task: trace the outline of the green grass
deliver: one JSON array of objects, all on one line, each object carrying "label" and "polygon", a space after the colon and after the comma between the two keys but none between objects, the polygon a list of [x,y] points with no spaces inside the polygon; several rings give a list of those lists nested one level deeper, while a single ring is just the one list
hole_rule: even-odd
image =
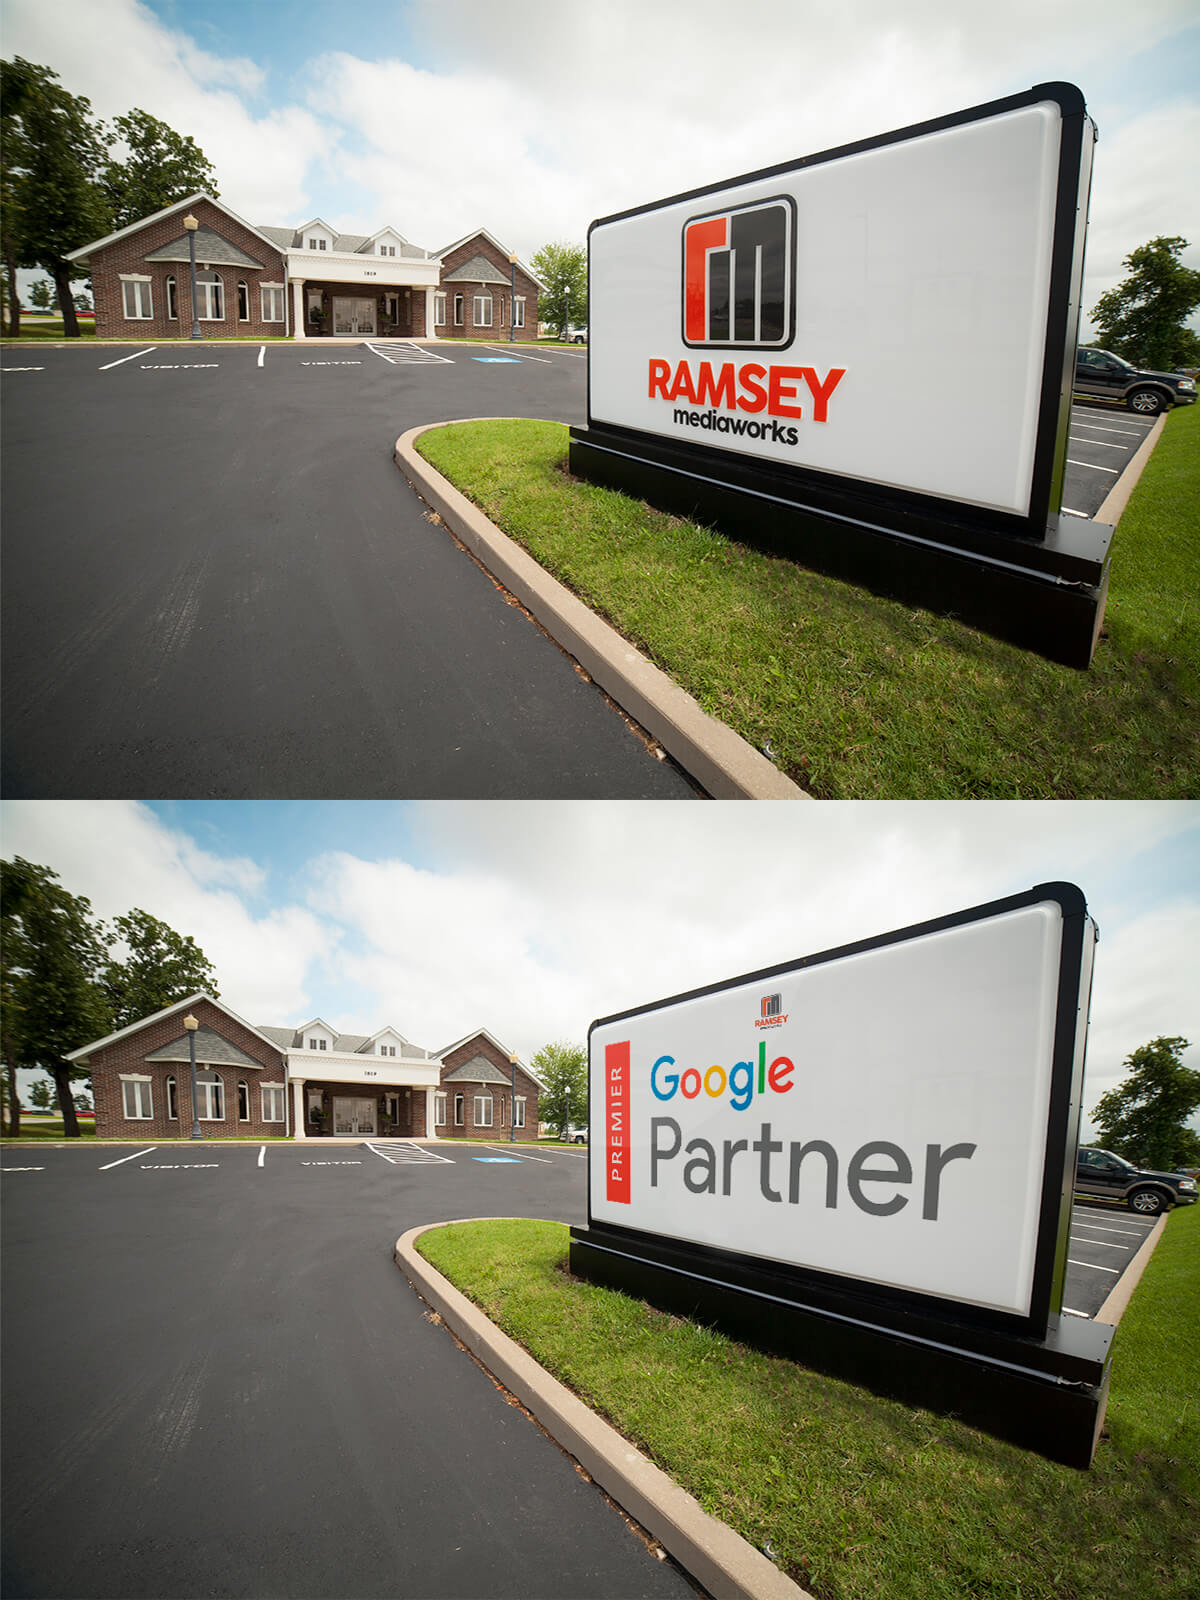
[{"label": "green grass", "polygon": [[467,1222],[428,1232],[419,1241],[420,1251],[505,1330],[700,1501],[757,1547],[769,1543],[779,1565],[820,1600],[1193,1600],[1200,1591],[1200,1451],[1197,1440],[1197,1397],[1200,1387],[1196,1309],[1200,1301],[1200,1207],[1173,1215],[1117,1336],[1108,1427],[1089,1473],[1062,1467],[948,1419],[908,1407],[772,1357],[567,1274],[567,1229],[549,1222]]},{"label": "green grass", "polygon": [[566,472],[567,430],[555,422],[507,421],[458,424],[423,434],[417,448],[506,532],[697,699],[814,795],[823,798],[1040,798],[1193,797],[1200,775],[1200,406],[1174,412],[1116,534],[1105,632],[1088,673],[1062,667],[961,624],[811,572],[618,494],[574,479]]},{"label": "green grass", "polygon": [[[45,1120],[30,1121],[29,1114],[23,1114],[20,1123],[21,1132],[17,1140],[10,1140],[5,1134],[5,1142],[18,1143],[28,1140],[64,1139],[65,1135],[63,1122],[61,1116]],[[78,1118],[78,1124],[81,1138],[94,1138],[94,1122],[90,1119]]]}]

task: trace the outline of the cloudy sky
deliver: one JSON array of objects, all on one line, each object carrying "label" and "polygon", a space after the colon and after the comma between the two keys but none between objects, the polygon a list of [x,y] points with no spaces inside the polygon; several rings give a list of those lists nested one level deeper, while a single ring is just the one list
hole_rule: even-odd
[{"label": "cloudy sky", "polygon": [[1187,262],[1200,267],[1200,20],[1194,0],[1010,0],[999,6],[972,0],[737,0],[320,0],[3,0],[2,50],[51,67],[106,120],[137,105],[195,138],[217,169],[221,196],[250,223],[299,224],[317,215],[346,230],[368,232],[389,221],[423,248],[438,249],[482,225],[526,259],[547,240],[582,241],[597,216],[1057,80],[1076,82],[1099,129],[1083,308],[1122,277],[1122,257],[1158,233],[1192,240]]},{"label": "cloudy sky", "polygon": [[221,997],[249,1022],[296,1026],[318,1015],[346,1031],[371,1032],[388,1022],[421,1047],[438,1049],[482,1025],[525,1059],[554,1038],[584,1042],[588,1025],[599,1016],[1063,878],[1081,886],[1100,928],[1084,1107],[1119,1080],[1124,1056],[1159,1033],[1196,1040],[1186,1059],[1200,1067],[1200,804],[1123,802],[710,804],[692,806],[610,802],[308,803],[227,801],[145,805],[129,802],[8,802],[0,811],[3,853],[49,866],[106,921],[137,905],[196,939],[217,969]]}]

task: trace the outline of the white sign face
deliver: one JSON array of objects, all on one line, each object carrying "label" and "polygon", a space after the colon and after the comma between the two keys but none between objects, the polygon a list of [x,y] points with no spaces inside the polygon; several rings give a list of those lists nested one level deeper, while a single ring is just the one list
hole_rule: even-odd
[{"label": "white sign face", "polygon": [[1063,922],[1059,902],[1048,900],[598,1024],[590,1036],[590,1219],[1021,1316],[1030,1314],[1046,1146]]},{"label": "white sign face", "polygon": [[595,224],[590,235],[590,421],[1022,515],[1029,512],[1044,362],[1063,115],[1051,99]]}]

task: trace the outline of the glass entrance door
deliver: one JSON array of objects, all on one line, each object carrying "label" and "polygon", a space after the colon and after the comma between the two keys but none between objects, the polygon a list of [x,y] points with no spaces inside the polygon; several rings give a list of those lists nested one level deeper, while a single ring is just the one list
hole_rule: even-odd
[{"label": "glass entrance door", "polygon": [[374,335],[376,331],[376,308],[374,299],[334,296],[333,301],[333,330],[336,335]]},{"label": "glass entrance door", "polygon": [[376,1109],[374,1100],[335,1096],[333,1100],[333,1131],[336,1136],[355,1137],[376,1135]]}]

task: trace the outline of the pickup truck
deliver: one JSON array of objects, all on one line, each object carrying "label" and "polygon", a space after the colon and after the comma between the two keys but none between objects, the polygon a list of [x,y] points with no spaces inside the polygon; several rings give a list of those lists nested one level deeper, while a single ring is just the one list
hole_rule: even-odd
[{"label": "pickup truck", "polygon": [[1122,402],[1141,415],[1154,416],[1171,406],[1195,403],[1197,396],[1195,380],[1179,373],[1166,373],[1136,367],[1118,355],[1099,349],[1081,348],[1077,350],[1074,389],[1075,397],[1102,398]]},{"label": "pickup truck", "polygon": [[1138,1167],[1118,1155],[1101,1149],[1084,1147],[1078,1150],[1075,1195],[1081,1198],[1101,1198],[1125,1203],[1140,1215],[1153,1216],[1172,1206],[1196,1203],[1197,1187],[1195,1180],[1179,1173],[1168,1173]]}]

